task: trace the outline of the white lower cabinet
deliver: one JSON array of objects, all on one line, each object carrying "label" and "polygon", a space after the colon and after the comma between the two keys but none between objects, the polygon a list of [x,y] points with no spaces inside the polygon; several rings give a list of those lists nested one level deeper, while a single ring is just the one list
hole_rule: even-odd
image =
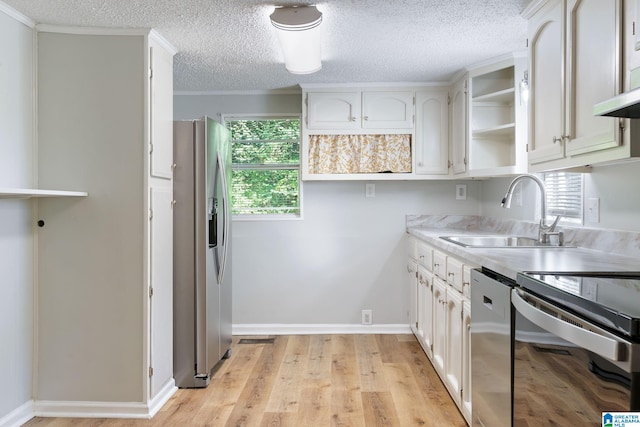
[{"label": "white lower cabinet", "polygon": [[433,341],[432,362],[439,375],[443,377],[445,372],[445,368],[446,330],[446,284],[440,279],[434,276],[433,285]]},{"label": "white lower cabinet", "polygon": [[445,383],[453,399],[460,406],[461,399],[460,392],[461,388],[462,366],[462,302],[462,294],[458,291],[448,286],[446,293],[446,305],[445,334],[446,338],[445,359],[444,369],[445,373]]},{"label": "white lower cabinet", "polygon": [[412,330],[454,401],[469,424],[471,419],[471,369],[470,336],[471,308],[469,296],[470,272],[476,265],[432,247],[424,241],[417,241],[417,259],[410,256],[408,265],[409,277],[410,301],[409,319]]},{"label": "white lower cabinet", "polygon": [[463,301],[462,310],[462,375],[461,380],[462,380],[460,393],[461,397],[461,401],[460,405],[461,411],[467,422],[467,423],[471,424],[472,405],[471,400],[471,342],[470,337],[471,315],[471,308],[470,301],[467,296]]},{"label": "white lower cabinet", "polygon": [[408,314],[410,327],[413,333],[417,336],[418,334],[417,328],[418,324],[418,290],[417,267],[417,262],[413,259],[410,258],[407,265],[408,278],[409,300],[409,307]]},{"label": "white lower cabinet", "polygon": [[418,317],[418,338],[426,354],[431,358],[432,356],[433,332],[433,281],[433,275],[420,265],[418,268]]}]

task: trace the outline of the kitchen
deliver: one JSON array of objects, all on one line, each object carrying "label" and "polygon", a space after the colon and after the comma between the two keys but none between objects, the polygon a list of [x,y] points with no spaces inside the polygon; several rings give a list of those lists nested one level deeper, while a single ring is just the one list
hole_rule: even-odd
[{"label": "kitchen", "polygon": [[[536,188],[527,185],[524,206],[505,210],[498,206],[511,178],[463,181],[467,186],[467,199],[462,201],[455,198],[456,181],[380,181],[375,183],[376,198],[365,198],[365,185],[361,182],[304,182],[304,221],[234,222],[234,259],[252,267],[234,271],[236,282],[245,284],[234,288],[234,324],[240,331],[255,332],[257,327],[265,325],[303,328],[307,325],[337,325],[336,332],[344,331],[345,327],[361,327],[361,309],[373,310],[373,333],[406,328],[407,295],[397,290],[398,283],[404,283],[406,259],[405,230],[405,214],[482,215],[493,217],[534,220],[534,210],[526,208],[536,200]],[[31,218],[35,209],[31,202],[3,201],[3,236],[8,236],[11,243],[2,245],[4,281],[15,284],[8,289],[13,298],[2,298],[3,325],[15,325],[11,330],[3,328],[3,347],[16,349],[2,366],[5,382],[0,413],[4,416],[32,398],[32,358],[34,311],[31,285],[34,281],[33,244]],[[640,232],[636,215],[640,210],[640,200],[634,196],[634,184],[640,173],[636,163],[624,163],[595,167],[585,178],[585,198],[600,198],[600,222],[584,223],[588,227]],[[199,95],[177,94],[174,99],[175,119],[190,119],[205,114],[215,117],[219,114],[301,113],[300,94],[257,94]],[[8,176],[6,186],[29,187],[35,172],[32,160],[36,154],[32,140],[30,96],[17,96],[12,112],[22,114],[11,121],[19,124],[25,143],[10,149],[1,168]],[[32,94],[28,81],[21,81],[21,93]],[[18,37],[25,52],[31,49],[28,39]],[[10,20],[1,28],[12,28],[15,21]],[[24,69],[30,71],[32,64],[25,59]],[[348,259],[348,267],[334,268]],[[73,190],[83,191],[81,184]]]}]

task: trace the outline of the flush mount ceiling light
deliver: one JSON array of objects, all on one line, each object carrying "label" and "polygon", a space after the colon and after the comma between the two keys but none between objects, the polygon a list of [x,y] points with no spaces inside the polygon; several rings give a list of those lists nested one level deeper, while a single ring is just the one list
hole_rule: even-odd
[{"label": "flush mount ceiling light", "polygon": [[275,28],[283,51],[286,69],[292,74],[309,74],[320,70],[322,66],[321,62],[320,39],[320,25],[322,21],[322,13],[314,6],[293,6],[291,7],[277,7],[270,16],[271,22]]}]

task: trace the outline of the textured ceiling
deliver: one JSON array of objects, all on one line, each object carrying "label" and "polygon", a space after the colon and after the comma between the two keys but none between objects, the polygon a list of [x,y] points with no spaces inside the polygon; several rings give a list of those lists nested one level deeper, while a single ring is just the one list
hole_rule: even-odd
[{"label": "textured ceiling", "polygon": [[[81,26],[154,28],[176,47],[174,90],[179,91],[254,91],[292,88],[301,83],[408,82],[446,82],[463,67],[525,47],[526,21],[519,15],[531,0],[322,0],[316,3],[307,1],[231,0],[1,0],[38,23]],[[275,5],[283,5],[315,4],[323,14],[323,69],[310,75],[292,75],[286,71],[269,16]]]}]

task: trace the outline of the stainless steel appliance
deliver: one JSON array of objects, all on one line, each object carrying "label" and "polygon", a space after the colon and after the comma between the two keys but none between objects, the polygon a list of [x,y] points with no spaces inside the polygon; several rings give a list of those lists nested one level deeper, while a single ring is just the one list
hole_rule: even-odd
[{"label": "stainless steel appliance", "polygon": [[176,202],[174,209],[174,376],[177,386],[182,388],[206,387],[209,383],[212,372],[221,360],[230,354],[232,290],[231,273],[231,234],[229,195],[230,138],[228,130],[212,119],[205,117],[198,120],[174,122],[174,195]]},{"label": "stainless steel appliance", "polygon": [[546,274],[518,274],[518,287],[512,290],[512,303],[515,315],[514,335],[513,396],[514,425],[603,425],[603,412],[619,412],[640,411],[640,277],[606,277]]},{"label": "stainless steel appliance", "polygon": [[502,427],[511,425],[512,413],[511,401],[512,392],[512,309],[510,300],[511,290],[515,282],[489,270],[471,270],[471,310],[472,316],[470,332],[471,336],[472,388],[472,425],[487,427],[491,426]]}]

